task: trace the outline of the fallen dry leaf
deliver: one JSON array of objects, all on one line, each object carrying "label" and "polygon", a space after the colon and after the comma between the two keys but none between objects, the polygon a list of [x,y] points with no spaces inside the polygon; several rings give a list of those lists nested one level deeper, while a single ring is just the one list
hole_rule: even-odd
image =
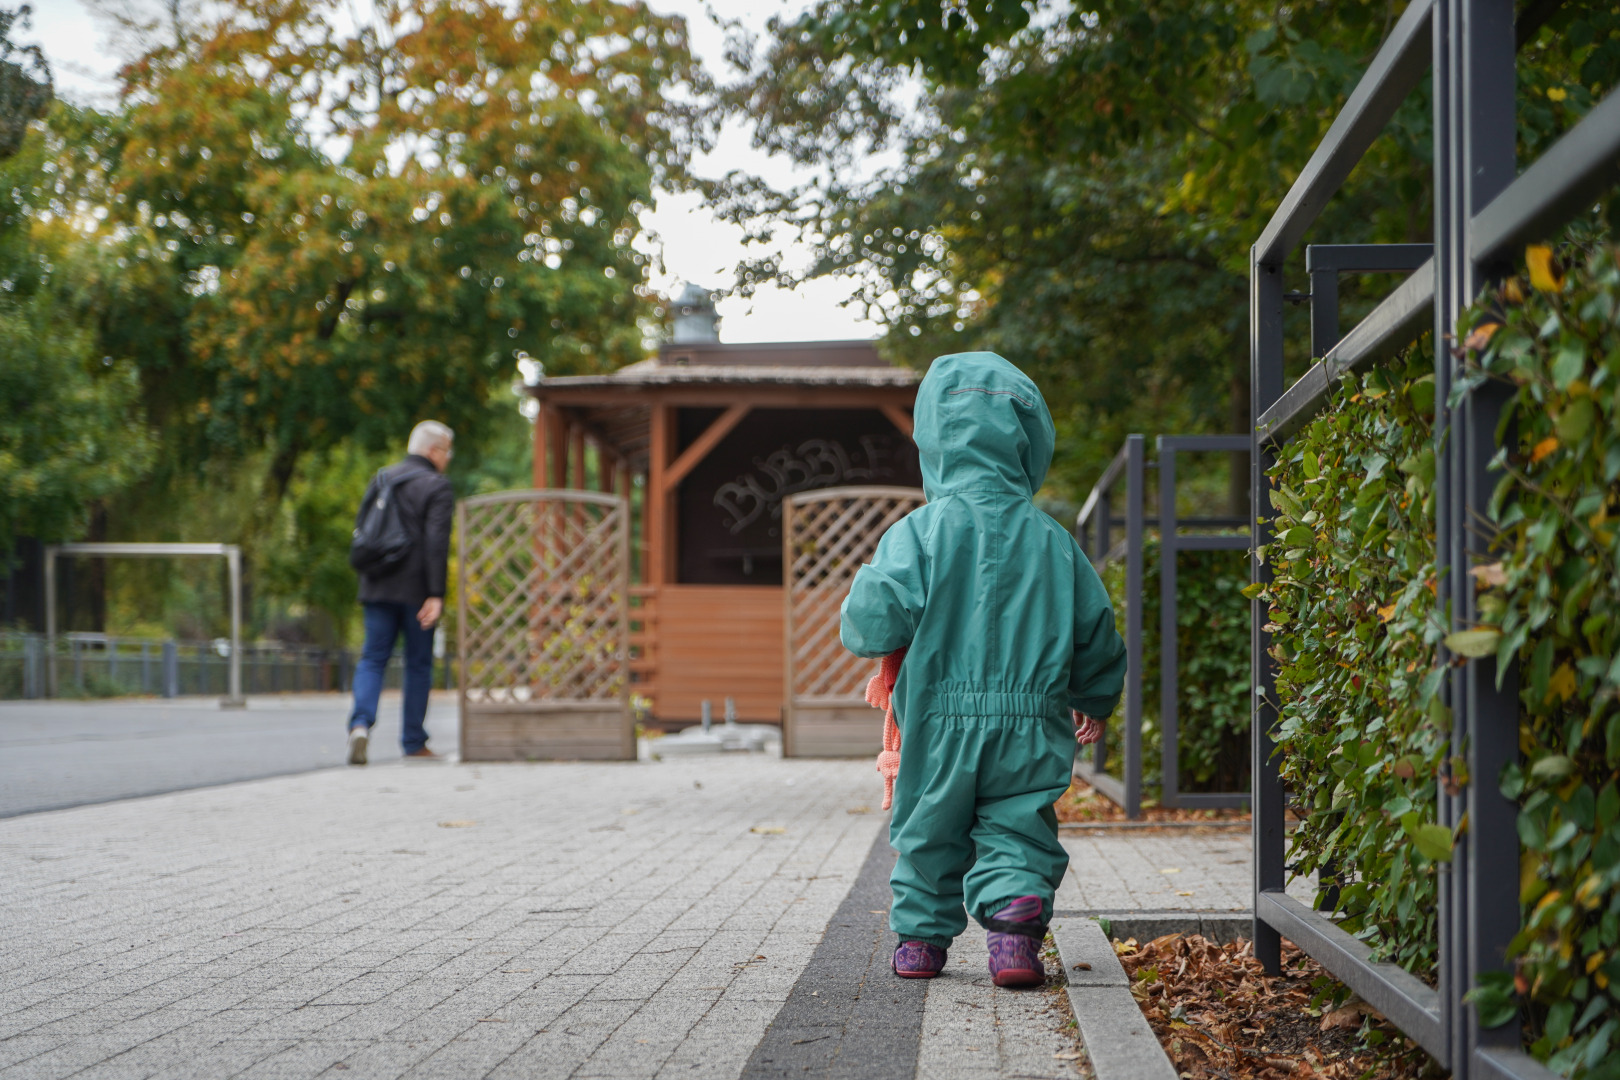
[{"label": "fallen dry leaf", "polygon": [[443,828],[468,828],[476,826],[478,822],[471,820],[451,820],[438,822],[438,827]]},{"label": "fallen dry leaf", "polygon": [[1358,998],[1354,998],[1342,1006],[1324,1015],[1319,1030],[1326,1031],[1336,1028],[1360,1029],[1364,1015],[1379,1019],[1383,1018],[1370,1004]]},{"label": "fallen dry leaf", "polygon": [[1072,965],[1074,970],[1083,970],[1088,971],[1092,970],[1092,965],[1088,962],[1081,961]]},{"label": "fallen dry leaf", "polygon": [[758,834],[785,834],[785,828],[778,826],[758,826],[750,828],[750,832]]}]

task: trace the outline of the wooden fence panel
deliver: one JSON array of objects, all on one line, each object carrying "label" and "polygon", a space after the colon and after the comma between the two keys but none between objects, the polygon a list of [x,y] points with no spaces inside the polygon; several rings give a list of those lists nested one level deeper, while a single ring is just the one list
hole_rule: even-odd
[{"label": "wooden fence panel", "polygon": [[794,756],[859,756],[881,750],[881,719],[864,701],[864,686],[876,669],[874,662],[853,656],[842,648],[839,636],[839,608],[860,565],[870,560],[885,530],[926,501],[920,489],[893,487],[842,487],[800,493],[783,501],[786,699],[784,753]]},{"label": "wooden fence panel", "polygon": [[629,505],[625,497],[573,490],[502,492],[463,500],[458,510],[460,542],[457,636],[463,760],[633,758],[636,750],[629,703]]}]

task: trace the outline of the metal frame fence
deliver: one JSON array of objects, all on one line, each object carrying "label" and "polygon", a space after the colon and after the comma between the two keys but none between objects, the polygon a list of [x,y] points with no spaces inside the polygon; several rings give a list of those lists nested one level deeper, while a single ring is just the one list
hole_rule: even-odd
[{"label": "metal frame fence", "polygon": [[[1250,536],[1207,532],[1181,533],[1182,526],[1200,529],[1241,528],[1249,523],[1242,517],[1178,517],[1176,506],[1176,455],[1181,452],[1225,452],[1249,450],[1249,436],[1158,436],[1158,461],[1146,461],[1145,436],[1132,433],[1097,482],[1077,516],[1075,529],[1083,550],[1099,570],[1116,557],[1126,559],[1126,597],[1141,597],[1145,570],[1144,545],[1148,529],[1158,529],[1160,541],[1160,723],[1162,747],[1159,803],[1164,807],[1205,809],[1248,806],[1247,792],[1191,793],[1179,790],[1179,659],[1176,555],[1183,550],[1247,550]],[[1107,737],[1094,744],[1089,769],[1080,770],[1081,778],[1118,805],[1133,819],[1140,817],[1143,787],[1156,783],[1143,777],[1142,742],[1144,635],[1141,604],[1129,603],[1126,609],[1127,672],[1125,689],[1122,780],[1107,773]],[[1149,470],[1158,472],[1158,517],[1146,517],[1146,477]],[[1125,516],[1113,518],[1113,489],[1123,474],[1125,478]],[[1127,533],[1119,545],[1110,544],[1113,526],[1123,524]]]},{"label": "metal frame fence", "polygon": [[[1522,173],[1515,174],[1515,39],[1528,40],[1535,26],[1516,26],[1513,0],[1412,0],[1251,251],[1251,413],[1256,419],[1251,456],[1255,551],[1268,542],[1269,494],[1264,480],[1284,440],[1317,410],[1340,375],[1402,349],[1431,327],[1435,336],[1439,603],[1457,629],[1477,622],[1467,570],[1489,542],[1467,523],[1483,514],[1493,483],[1489,467],[1504,392],[1487,384],[1448,405],[1459,362],[1446,345],[1461,310],[1525,243],[1546,237],[1620,182],[1620,93],[1612,92]],[[1483,972],[1504,969],[1506,945],[1519,929],[1517,806],[1499,792],[1495,779],[1517,753],[1517,672],[1508,669],[1499,690],[1494,658],[1456,659],[1447,689],[1453,717],[1452,743],[1474,779],[1454,797],[1437,790],[1439,820],[1453,829],[1467,818],[1450,865],[1439,880],[1439,989],[1392,964],[1371,962],[1369,947],[1285,893],[1285,797],[1274,753],[1275,676],[1261,600],[1252,608],[1254,845],[1255,857],[1254,949],[1269,972],[1280,969],[1280,936],[1285,934],[1417,1041],[1458,1079],[1542,1080],[1554,1075],[1522,1051],[1517,1020],[1487,1030],[1464,996]],[[1332,249],[1306,249],[1312,283],[1314,353],[1323,358],[1292,386],[1284,387],[1284,302],[1284,262],[1397,110],[1433,69],[1434,237],[1432,255],[1342,339],[1327,295],[1316,301],[1316,282],[1328,283],[1327,270],[1399,269],[1420,253],[1391,246],[1382,258],[1363,251],[1360,264],[1335,266]],[[1532,5],[1525,16],[1544,22],[1554,5]],[[1253,559],[1254,581],[1269,581],[1267,566]]]},{"label": "metal frame fence", "polygon": [[[227,639],[186,641],[73,632],[59,635],[55,646],[59,683],[57,696],[151,695],[165,698],[225,693],[229,684],[229,644]],[[350,691],[356,658],[350,650],[262,642],[241,647],[241,683],[246,694]],[[47,699],[48,638],[38,633],[0,633],[0,700]],[[396,651],[385,673],[385,689],[399,689],[403,679],[403,658]],[[436,658],[435,686],[451,687],[453,665],[448,657]]]}]

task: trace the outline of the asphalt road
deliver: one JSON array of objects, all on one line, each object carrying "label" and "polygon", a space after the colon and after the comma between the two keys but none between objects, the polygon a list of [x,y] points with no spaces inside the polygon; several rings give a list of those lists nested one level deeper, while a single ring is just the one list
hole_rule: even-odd
[{"label": "asphalt road", "polygon": [[[334,767],[344,767],[348,696],[334,693],[252,697],[246,710],[222,710],[214,698],[134,699],[0,703],[0,818],[35,812]],[[432,747],[442,754],[456,750],[458,725],[454,693],[435,692],[426,721]],[[369,755],[373,763],[399,759],[399,693],[385,692]]]}]

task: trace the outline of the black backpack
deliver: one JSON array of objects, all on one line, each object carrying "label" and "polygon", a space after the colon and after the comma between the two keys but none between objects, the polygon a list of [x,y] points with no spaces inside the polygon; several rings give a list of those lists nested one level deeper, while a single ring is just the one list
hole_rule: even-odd
[{"label": "black backpack", "polygon": [[398,566],[409,555],[412,545],[412,535],[403,522],[396,493],[403,482],[424,473],[420,469],[391,473],[381,469],[368,487],[362,503],[359,523],[353,532],[349,557],[350,565],[359,573],[370,577],[384,576]]}]

